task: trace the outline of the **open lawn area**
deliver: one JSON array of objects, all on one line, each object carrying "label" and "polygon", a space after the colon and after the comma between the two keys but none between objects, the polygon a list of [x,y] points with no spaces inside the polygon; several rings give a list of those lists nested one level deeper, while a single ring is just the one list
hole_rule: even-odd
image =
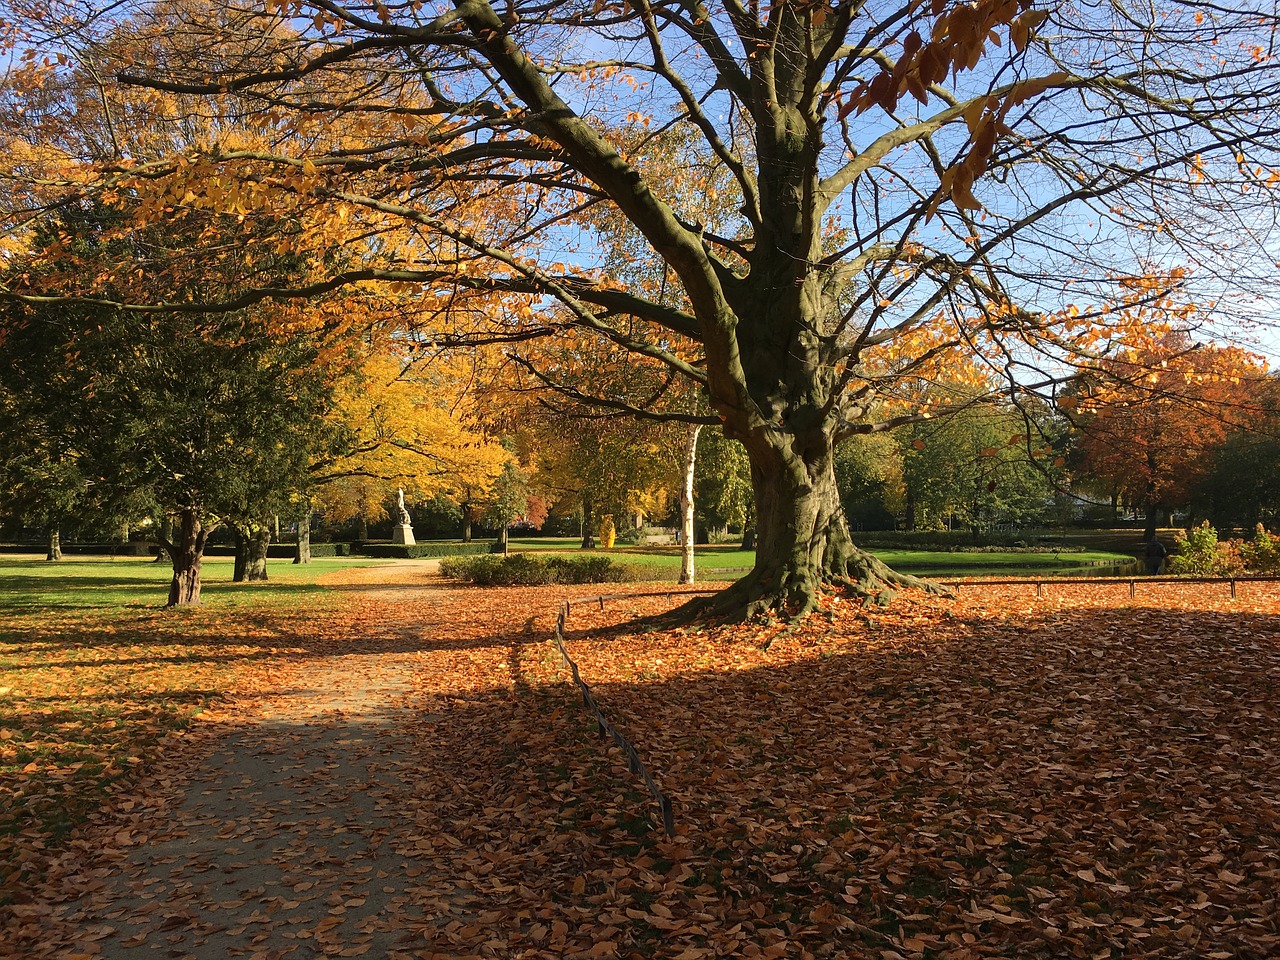
[{"label": "open lawn area", "polygon": [[[874,554],[895,569],[905,573],[954,577],[1028,573],[1102,573],[1134,564],[1134,556],[1099,550],[1032,553],[1009,551],[977,552],[873,549]],[[737,579],[755,563],[755,553],[732,545],[698,545],[696,549],[695,563],[697,576],[702,580],[729,581]],[[616,546],[597,552],[653,572],[655,578],[676,580],[680,567],[679,548],[674,546]],[[563,553],[568,556],[581,555],[578,538],[528,538],[511,540],[511,550]]]},{"label": "open lawn area", "polygon": [[[1234,601],[1224,585],[1149,584],[1132,600],[1125,585],[994,586],[950,599],[904,594],[884,611],[836,601],[795,630],[767,624],[656,630],[637,619],[671,608],[670,591],[572,607],[567,643],[585,681],[675,805],[675,837],[663,835],[652,799],[610,741],[600,739],[549,638],[557,603],[602,592],[596,587],[476,589],[444,583],[413,564],[330,568],[288,601],[285,585],[218,591],[201,610],[165,611],[104,564],[111,605],[94,612],[88,583],[42,609],[5,598],[4,810],[21,828],[2,840],[4,957],[198,955],[557,958],[868,958],[1275,958],[1280,946],[1280,586],[1245,583]],[[106,792],[85,792],[89,764],[115,779]],[[51,808],[79,810],[79,826],[49,821]],[[179,736],[171,732],[203,704],[211,705]]]}]

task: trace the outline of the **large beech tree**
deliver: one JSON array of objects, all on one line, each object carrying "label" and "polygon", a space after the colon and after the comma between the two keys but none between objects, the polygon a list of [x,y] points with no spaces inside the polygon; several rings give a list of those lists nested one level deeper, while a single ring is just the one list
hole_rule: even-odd
[{"label": "large beech tree", "polygon": [[[960,355],[975,355],[1025,390],[1149,333],[1126,307],[1160,298],[1177,283],[1230,284],[1238,302],[1265,245],[1265,194],[1277,180],[1279,71],[1272,52],[1277,16],[1271,6],[1174,0],[1033,6],[1030,0],[774,1],[631,0],[392,3],[333,0],[263,0],[263,5],[174,1],[158,4],[104,3],[73,30],[78,4],[58,4],[43,35],[39,4],[23,3],[24,43],[92,60],[105,88],[120,83],[256,120],[263,135],[250,142],[212,130],[179,153],[42,169],[38,186],[16,193],[15,217],[39,216],[46,184],[63,177],[68,189],[143,196],[157,218],[187,208],[284,208],[301,226],[288,243],[342,251],[328,275],[303,284],[261,281],[261,295],[308,294],[332,285],[381,281],[422,286],[416,321],[446,344],[498,339],[511,345],[585,329],[699,384],[727,435],[743,443],[751,463],[759,535],[756,569],[716,602],[736,614],[809,611],[824,583],[846,583],[868,593],[903,580],[854,546],[840,508],[832,456],[840,439],[934,412],[899,408],[886,400]],[[633,258],[662,262],[658,289],[608,272],[598,239],[602,215],[634,233]],[[37,57],[13,82],[66,69]]]}]

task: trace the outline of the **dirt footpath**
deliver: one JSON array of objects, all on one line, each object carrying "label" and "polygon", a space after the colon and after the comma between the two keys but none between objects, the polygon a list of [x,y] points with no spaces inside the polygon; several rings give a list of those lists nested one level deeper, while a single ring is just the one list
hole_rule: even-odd
[{"label": "dirt footpath", "polygon": [[[227,703],[174,748],[146,783],[110,817],[81,831],[51,881],[47,900],[18,908],[29,928],[22,941],[0,945],[4,957],[198,958],[202,960],[416,955],[414,936],[400,916],[409,900],[421,897],[425,868],[415,854],[414,831],[404,815],[406,793],[420,780],[422,731],[438,719],[421,693],[421,678],[430,674],[451,685],[441,672],[456,649],[439,639],[432,591],[444,589],[429,579],[437,560],[341,571],[328,585],[346,592],[338,625],[350,633],[349,651],[333,650],[285,673],[284,685],[269,698]],[[467,667],[465,651],[453,665]]]}]

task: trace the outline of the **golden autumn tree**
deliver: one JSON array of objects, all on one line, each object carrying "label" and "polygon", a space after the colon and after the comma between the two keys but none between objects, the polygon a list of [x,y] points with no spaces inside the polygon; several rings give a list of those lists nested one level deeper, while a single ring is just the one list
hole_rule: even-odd
[{"label": "golden autumn tree", "polygon": [[438,494],[452,495],[463,489],[488,490],[510,457],[500,444],[486,437],[460,388],[466,383],[466,365],[463,357],[437,357],[430,361],[410,362],[403,345],[391,343],[368,355],[353,374],[340,382],[330,424],[339,440],[330,456],[316,459],[311,469],[317,487],[316,500],[330,522],[339,524],[355,517],[367,522],[384,517],[389,494],[402,487],[412,497],[429,498]]},{"label": "golden autumn tree", "polygon": [[[1264,4],[1219,5],[1199,0],[1037,8],[1030,0],[777,2],[766,6],[680,0],[431,5],[329,0],[92,5],[80,31],[74,5],[42,20],[40,4],[23,6],[24,43],[54,78],[91,56],[105,87],[130,86],[253,120],[261,138],[215,135],[144,163],[127,156],[27,176],[9,218],[19,224],[42,215],[49,180],[86,193],[134,192],[160,212],[191,207],[286,213],[299,225],[282,244],[335,252],[307,282],[261,276],[256,296],[302,296],[347,283],[409,284],[419,289],[415,321],[445,343],[503,342],[515,351],[534,340],[583,329],[693,382],[750,459],[759,535],[755,570],[714,602],[725,612],[804,614],[827,584],[869,593],[905,581],[854,545],[841,510],[832,465],[841,439],[886,428],[877,415],[902,380],[953,357],[978,357],[1015,390],[1035,390],[1148,335],[1117,302],[1166,296],[1171,282],[1199,285],[1222,306],[1272,271],[1260,202],[1279,178],[1280,70],[1272,51],[1278,15]],[[632,260],[654,263],[659,288],[610,270],[600,239],[602,214],[628,226]],[[111,35],[131,37],[127,53],[103,54]],[[679,163],[655,140],[678,133]]]},{"label": "golden autumn tree", "polygon": [[1265,368],[1257,357],[1239,349],[1194,343],[1186,334],[1172,333],[1146,347],[1128,350],[1102,364],[1095,379],[1088,381],[1080,395],[1062,399],[1079,424],[1083,471],[1108,482],[1127,503],[1145,511],[1147,540],[1155,535],[1159,513],[1187,504],[1196,487],[1212,469],[1214,454],[1232,432],[1246,429],[1263,419],[1260,385],[1266,381]]}]

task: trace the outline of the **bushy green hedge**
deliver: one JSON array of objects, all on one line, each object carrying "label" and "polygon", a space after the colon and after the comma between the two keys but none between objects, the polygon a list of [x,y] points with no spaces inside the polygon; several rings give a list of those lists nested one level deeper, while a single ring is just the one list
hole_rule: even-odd
[{"label": "bushy green hedge", "polygon": [[374,543],[363,543],[355,549],[362,555],[379,558],[414,559],[419,558],[446,557],[488,554],[491,549],[491,544],[487,542],[457,543],[440,542],[427,542],[414,544]]},{"label": "bushy green hedge", "polygon": [[1220,542],[1218,532],[1207,520],[1201,525],[1178,535],[1174,545],[1174,554],[1170,559],[1169,568],[1172,573],[1208,576],[1235,576],[1245,574],[1280,574],[1280,539],[1272,535],[1262,524],[1257,524],[1252,540],[1230,539]]},{"label": "bushy green hedge", "polygon": [[444,576],[469,582],[481,586],[537,586],[555,584],[576,584],[626,582],[640,579],[638,570],[633,566],[622,564],[603,556],[565,557],[544,557],[527,553],[514,553],[505,557],[497,555],[469,557],[448,557],[441,561],[440,571]]}]

